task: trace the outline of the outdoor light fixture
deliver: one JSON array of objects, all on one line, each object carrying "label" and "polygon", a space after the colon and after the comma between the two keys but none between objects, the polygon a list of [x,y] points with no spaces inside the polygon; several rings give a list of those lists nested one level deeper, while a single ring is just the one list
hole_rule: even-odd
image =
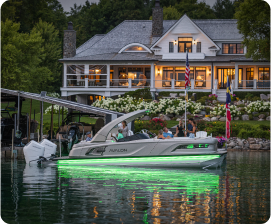
[{"label": "outdoor light fixture", "polygon": [[175,46],[177,44],[177,40],[175,40],[174,42]]},{"label": "outdoor light fixture", "polygon": [[158,69],[157,74],[160,75],[160,69]]},{"label": "outdoor light fixture", "polygon": [[194,46],[196,44],[196,40],[194,39],[193,43],[194,41]]}]

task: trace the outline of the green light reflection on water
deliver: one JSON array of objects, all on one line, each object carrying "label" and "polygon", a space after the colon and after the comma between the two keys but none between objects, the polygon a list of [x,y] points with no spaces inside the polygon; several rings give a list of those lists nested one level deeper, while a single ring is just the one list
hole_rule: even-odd
[{"label": "green light reflection on water", "polygon": [[[188,195],[195,194],[199,194],[207,192],[218,193],[219,181],[219,175],[198,170],[157,169],[130,167],[104,166],[76,166],[58,165],[59,175],[60,177],[69,178],[78,178],[82,179],[86,178],[90,180],[86,182],[93,185],[99,181],[110,181],[110,183],[104,183],[103,187],[122,187],[126,189],[140,189],[151,192],[156,191],[185,191]],[[111,181],[113,180],[118,182]]]},{"label": "green light reflection on water", "polygon": [[93,164],[118,163],[128,163],[147,162],[145,163],[152,162],[166,162],[187,161],[201,161],[201,162],[218,158],[221,156],[219,155],[196,155],[194,156],[170,156],[150,157],[152,156],[144,157],[132,157],[112,158],[103,158],[97,159],[93,158],[85,159],[79,159],[63,160],[59,160],[56,162],[60,165],[64,165],[64,164],[68,165],[75,164]]}]

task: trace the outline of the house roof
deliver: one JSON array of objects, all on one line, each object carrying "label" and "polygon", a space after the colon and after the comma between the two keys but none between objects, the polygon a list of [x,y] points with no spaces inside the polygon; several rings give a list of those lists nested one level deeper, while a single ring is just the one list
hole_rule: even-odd
[{"label": "house roof", "polygon": [[[162,58],[146,52],[130,53],[123,52],[119,54],[117,53],[125,46],[132,43],[140,43],[149,48],[162,37],[152,37],[152,20],[126,20],[106,34],[99,34],[94,36],[79,47],[77,48],[75,57],[62,59],[60,61],[98,60],[156,60]],[[230,39],[241,39],[242,37],[237,28],[237,20],[192,20],[202,31],[212,39],[221,40]],[[179,20],[163,20],[163,32],[162,36]]]}]

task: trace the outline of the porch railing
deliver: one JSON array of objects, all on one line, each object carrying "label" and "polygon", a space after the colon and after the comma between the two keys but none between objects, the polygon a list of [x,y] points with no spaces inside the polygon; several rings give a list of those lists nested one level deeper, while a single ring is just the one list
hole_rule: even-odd
[{"label": "porch railing", "polygon": [[261,80],[263,81],[258,81],[257,84],[257,89],[270,89],[270,80]]},{"label": "porch railing", "polygon": [[243,89],[253,89],[254,85],[254,80],[239,80],[238,83],[238,88]]}]

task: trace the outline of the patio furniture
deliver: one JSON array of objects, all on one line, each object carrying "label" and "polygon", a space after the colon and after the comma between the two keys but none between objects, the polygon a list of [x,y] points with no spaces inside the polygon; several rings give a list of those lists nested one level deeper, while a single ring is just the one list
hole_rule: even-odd
[{"label": "patio furniture", "polygon": [[167,87],[171,87],[171,82],[170,81],[166,81],[164,85],[162,86]]}]

